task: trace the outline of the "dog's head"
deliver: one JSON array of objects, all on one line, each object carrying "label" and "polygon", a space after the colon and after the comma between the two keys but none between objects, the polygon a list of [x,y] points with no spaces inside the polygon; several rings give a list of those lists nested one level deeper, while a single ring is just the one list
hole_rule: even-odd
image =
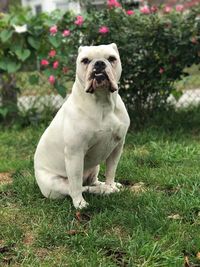
[{"label": "dog's head", "polygon": [[118,90],[118,82],[120,78],[122,69],[121,64],[119,53],[116,45],[117,44],[113,43],[108,45],[90,46],[81,46],[78,51],[77,64],[76,74],[83,85],[84,83],[85,91],[88,93],[94,93],[98,89],[105,89],[111,92]]}]

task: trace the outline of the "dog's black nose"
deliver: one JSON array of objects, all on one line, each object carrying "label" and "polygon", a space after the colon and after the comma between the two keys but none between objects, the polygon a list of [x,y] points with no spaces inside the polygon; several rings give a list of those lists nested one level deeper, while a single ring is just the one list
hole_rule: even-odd
[{"label": "dog's black nose", "polygon": [[101,71],[105,69],[106,65],[104,62],[99,60],[100,61],[96,61],[94,65],[94,67],[97,71]]}]

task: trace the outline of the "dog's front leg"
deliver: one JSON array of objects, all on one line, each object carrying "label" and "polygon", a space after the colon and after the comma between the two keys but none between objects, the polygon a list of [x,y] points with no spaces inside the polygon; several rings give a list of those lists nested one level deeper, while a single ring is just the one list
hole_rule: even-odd
[{"label": "dog's front leg", "polygon": [[66,146],[65,149],[65,164],[69,185],[69,195],[71,196],[73,203],[74,207],[80,209],[86,207],[88,204],[84,199],[82,195],[83,189],[83,185],[82,187],[83,181],[83,174],[84,154],[79,149],[75,150],[76,149],[70,149],[70,148]]},{"label": "dog's front leg", "polygon": [[114,182],[115,178],[115,175],[117,167],[122,151],[124,142],[122,142],[117,145],[117,146],[112,152],[106,160],[106,179],[105,183],[101,182],[95,185],[90,186],[86,186],[84,187],[84,191],[85,191],[96,194],[108,194],[119,191],[119,187],[123,186],[119,183]]},{"label": "dog's front leg", "polygon": [[106,189],[105,193],[119,192],[119,187],[123,186],[119,183],[117,183],[113,180],[115,180],[115,176],[117,167],[120,157],[121,156],[124,142],[120,142],[116,148],[115,148],[107,159],[106,162],[106,182],[105,180]]}]

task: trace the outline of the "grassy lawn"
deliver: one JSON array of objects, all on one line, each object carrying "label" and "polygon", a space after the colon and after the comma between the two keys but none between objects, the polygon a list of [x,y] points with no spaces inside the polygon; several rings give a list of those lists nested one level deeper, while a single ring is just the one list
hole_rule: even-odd
[{"label": "grassy lawn", "polygon": [[[189,120],[179,124],[168,125],[164,127],[148,127],[140,131],[129,133],[123,155],[117,171],[117,180],[125,184],[124,188],[121,192],[108,196],[97,196],[86,194],[85,198],[90,204],[89,208],[78,213],[73,207],[70,198],[62,200],[51,200],[43,198],[34,180],[33,167],[33,155],[37,142],[45,127],[41,126],[22,129],[5,129],[0,131],[0,153],[1,203],[0,256],[1,266],[87,266],[91,267],[102,266],[165,267],[184,267],[183,250],[188,253],[191,266],[200,266],[200,260],[195,256],[200,250],[200,157],[199,116],[194,127]],[[104,165],[100,175],[103,180]],[[139,186],[134,185],[140,182]]]}]

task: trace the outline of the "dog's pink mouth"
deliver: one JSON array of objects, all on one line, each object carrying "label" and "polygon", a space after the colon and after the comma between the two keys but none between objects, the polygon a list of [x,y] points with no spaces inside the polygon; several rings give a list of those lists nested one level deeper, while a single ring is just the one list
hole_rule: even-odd
[{"label": "dog's pink mouth", "polygon": [[94,93],[95,90],[99,88],[100,89],[106,88],[107,89],[111,92],[113,92],[117,90],[116,88],[113,88],[112,84],[106,71],[98,72],[97,72],[94,70],[91,74],[89,78],[89,79],[86,90],[87,93]]}]

